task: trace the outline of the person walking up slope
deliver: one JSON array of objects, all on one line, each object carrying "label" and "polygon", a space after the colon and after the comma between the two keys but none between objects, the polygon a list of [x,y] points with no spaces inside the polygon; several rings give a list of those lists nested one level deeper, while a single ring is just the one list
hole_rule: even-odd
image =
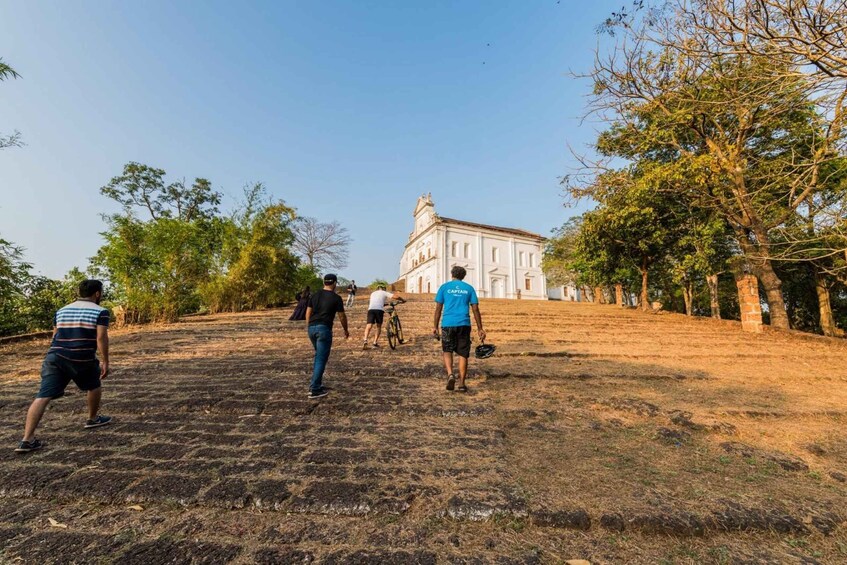
[{"label": "person walking up slope", "polygon": [[398,294],[388,292],[385,285],[378,285],[377,290],[372,293],[369,299],[369,305],[367,313],[365,334],[364,339],[363,349],[367,349],[369,344],[369,338],[372,328],[376,325],[373,347],[378,347],[378,343],[384,319],[384,310],[386,302],[395,300],[402,303],[406,301]]},{"label": "person walking up slope", "polygon": [[[94,428],[110,424],[112,420],[110,416],[98,415],[101,397],[101,382],[109,375],[109,341],[108,337],[109,311],[99,305],[103,288],[102,282],[97,280],[84,280],[78,286],[80,299],[58,310],[54,317],[53,340],[42,365],[40,390],[28,410],[23,438],[15,450],[21,454],[43,448],[43,443],[33,435],[50,401],[62,396],[71,380],[82,390],[86,391],[89,415],[83,427]],[[96,356],[98,349],[100,354],[99,362]]]},{"label": "person walking up slope", "polygon": [[343,300],[336,292],[337,278],[336,274],[326,274],[323,280],[324,288],[311,296],[306,312],[306,322],[309,338],[315,350],[314,366],[310,386],[309,399],[316,399],[327,395],[328,391],[322,384],[323,375],[331,352],[333,337],[332,330],[336,314],[338,314],[346,339],[350,338]]},{"label": "person walking up slope", "polygon": [[347,308],[351,308],[353,306],[355,298],[357,291],[357,287],[353,279],[347,287],[348,296],[346,306]]},{"label": "person walking up slope", "polygon": [[[463,267],[455,266],[451,270],[452,280],[440,286],[435,297],[436,305],[433,334],[441,337],[444,364],[448,377],[446,388],[449,392],[455,389],[461,392],[467,392],[466,380],[471,341],[471,327],[469,308],[473,311],[479,338],[484,342],[486,335],[484,330],[476,292],[472,286],[464,282],[466,271]],[[459,356],[458,365],[459,373],[458,388],[453,370],[453,353]],[[439,334],[439,323],[442,329]]]}]

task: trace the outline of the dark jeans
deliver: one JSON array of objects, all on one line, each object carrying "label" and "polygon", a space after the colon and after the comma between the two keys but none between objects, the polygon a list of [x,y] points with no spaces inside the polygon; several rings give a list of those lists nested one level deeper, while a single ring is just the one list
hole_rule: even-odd
[{"label": "dark jeans", "polygon": [[332,347],[332,329],[324,325],[317,324],[308,326],[308,334],[313,346],[315,349],[315,354],[313,374],[310,385],[310,392],[314,392],[319,391],[322,387],[322,379]]}]

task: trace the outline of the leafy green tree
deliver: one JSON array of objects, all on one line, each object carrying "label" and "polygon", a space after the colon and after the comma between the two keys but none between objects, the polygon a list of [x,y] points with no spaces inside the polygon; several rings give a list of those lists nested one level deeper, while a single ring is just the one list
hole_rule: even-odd
[{"label": "leafy green tree", "polygon": [[245,188],[245,201],[231,217],[222,222],[223,244],[215,274],[208,283],[201,285],[200,293],[205,304],[211,311],[238,311],[279,305],[290,300],[302,286],[314,284],[315,274],[311,268],[302,269],[291,248],[294,238],[291,227],[295,219],[295,211],[280,201],[271,201],[267,197],[265,188],[260,182]]},{"label": "leafy green tree", "polygon": [[384,286],[387,288],[388,287],[390,283],[384,279],[377,278],[372,282],[369,284],[367,288],[372,290],[376,290],[380,285]]},{"label": "leafy green tree", "polygon": [[842,128],[824,128],[824,114],[815,106],[814,89],[799,67],[788,60],[745,53],[722,47],[705,30],[690,23],[675,5],[666,12],[651,11],[640,20],[624,20],[617,28],[621,38],[609,58],[598,57],[592,77],[596,86],[591,108],[609,119],[612,125],[600,141],[607,157],[662,162],[666,178],[665,187],[696,193],[700,206],[714,208],[732,229],[739,247],[765,289],[773,326],[789,328],[780,282],[773,263],[783,259],[771,240],[773,231],[785,222],[822,189],[822,168],[836,156]]},{"label": "leafy green tree", "polygon": [[[183,181],[165,184],[163,170],[136,163],[129,163],[124,168],[123,174],[113,178],[100,192],[123,205],[123,213],[106,216],[107,230],[102,234],[106,241],[92,261],[94,265],[101,268],[112,285],[115,299],[126,309],[126,321],[131,323],[155,320],[174,320],[180,315],[196,311],[201,303],[199,287],[210,280],[213,265],[221,247],[221,222],[217,215],[220,196],[205,179],[198,179],[188,188]],[[139,219],[138,213],[147,215],[148,219]]]},{"label": "leafy green tree", "polygon": [[29,280],[31,265],[23,260],[23,249],[6,240],[0,238],[0,335],[11,335],[25,331],[27,327],[25,322],[18,314],[18,310],[25,296],[26,286]]},{"label": "leafy green tree", "polygon": [[581,271],[577,263],[579,259],[576,247],[582,224],[582,217],[578,216],[569,219],[560,227],[554,230],[551,237],[546,240],[542,262],[542,267],[549,282],[554,286],[571,285],[578,285],[584,282],[581,278]]}]

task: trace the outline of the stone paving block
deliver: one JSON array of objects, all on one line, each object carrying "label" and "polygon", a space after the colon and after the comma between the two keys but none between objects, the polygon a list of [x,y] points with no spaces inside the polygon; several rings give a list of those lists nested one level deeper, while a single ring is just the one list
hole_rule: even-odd
[{"label": "stone paving block", "polygon": [[161,539],[136,544],[131,546],[117,559],[123,565],[185,564],[200,565],[208,565],[229,563],[237,558],[241,551],[240,547],[232,545],[225,545],[213,543],[189,541],[176,541],[165,539]]},{"label": "stone paving block", "polygon": [[246,481],[239,479],[227,479],[214,485],[204,493],[201,499],[201,503],[227,508],[243,508],[250,502],[251,496],[248,491]]},{"label": "stone paving block", "polygon": [[207,481],[199,478],[182,475],[160,475],[147,478],[129,488],[126,492],[127,500],[131,502],[141,502],[148,501],[159,502],[170,501],[185,505],[195,501],[198,494],[203,487],[207,485]]},{"label": "stone paving block", "polygon": [[58,449],[50,449],[45,452],[43,459],[45,462],[66,464],[77,466],[94,465],[98,464],[101,460],[115,455],[117,451],[110,449],[88,449],[80,450]]},{"label": "stone paving block", "polygon": [[270,458],[279,461],[294,461],[300,458],[300,456],[305,450],[305,448],[301,446],[296,446],[274,443],[263,445],[258,449],[258,453],[260,456]]},{"label": "stone paving block", "polygon": [[253,559],[256,565],[269,565],[296,564],[300,563],[307,564],[315,562],[315,556],[311,552],[294,549],[285,549],[263,548],[254,553]]},{"label": "stone paving block", "polygon": [[516,497],[495,491],[490,492],[465,492],[455,495],[448,500],[447,507],[445,512],[446,516],[456,520],[482,521],[490,519],[498,515],[527,516],[526,502]]},{"label": "stone paving block", "polygon": [[410,564],[421,565],[433,565],[437,563],[436,553],[421,550],[412,552],[401,551],[360,550],[350,553],[341,551],[331,553],[322,560],[322,564],[329,565],[406,565]]},{"label": "stone paving block", "polygon": [[37,495],[44,491],[50,491],[56,484],[74,471],[74,467],[64,466],[45,466],[31,467],[10,472],[0,479],[0,496],[30,496]]},{"label": "stone paving block", "polygon": [[253,503],[258,507],[264,509],[280,510],[286,500],[290,498],[291,494],[288,488],[289,483],[285,481],[273,480],[260,480],[250,485],[249,489],[252,496]]},{"label": "stone paving block", "polygon": [[37,533],[24,539],[16,538],[15,543],[5,551],[5,558],[17,558],[26,563],[42,563],[54,565],[64,565],[88,563],[95,563],[101,558],[108,556],[117,548],[108,536],[93,534],[87,534],[53,529]]},{"label": "stone paving block", "polygon": [[23,524],[43,515],[48,509],[46,503],[36,500],[24,501],[17,499],[8,498],[0,500],[0,522],[19,524]]},{"label": "stone paving block", "polygon": [[181,445],[175,445],[171,443],[149,443],[140,447],[133,451],[127,453],[127,455],[138,458],[146,459],[173,460],[179,459],[185,456],[192,448],[191,446]]},{"label": "stone paving block", "polygon": [[347,449],[330,448],[315,450],[307,454],[303,459],[306,463],[321,464],[346,465],[365,462],[374,457],[372,452]]},{"label": "stone paving block", "polygon": [[575,510],[537,510],[530,513],[533,524],[542,526],[583,530],[589,530],[591,526],[591,518],[587,511],[583,509],[577,509]]},{"label": "stone paving block", "polygon": [[216,460],[189,460],[167,461],[159,462],[156,468],[162,471],[172,472],[181,474],[204,475],[212,475],[219,474],[220,470],[226,464],[222,461]]},{"label": "stone paving block", "polygon": [[262,412],[265,406],[265,402],[258,402],[254,400],[223,400],[217,403],[210,409],[214,412],[243,415],[250,414],[258,414]]},{"label": "stone paving block", "polygon": [[18,526],[5,528],[0,528],[0,553],[3,547],[4,548],[14,544],[17,539],[28,535],[32,532],[29,528]]},{"label": "stone paving block", "polygon": [[82,470],[71,475],[55,485],[51,490],[57,493],[60,498],[67,500],[87,499],[107,502],[117,499],[119,494],[131,484],[139,479],[140,475],[101,470]]},{"label": "stone paving block", "polygon": [[303,492],[292,500],[291,510],[297,512],[305,512],[319,514],[338,514],[352,516],[365,515],[373,510],[373,504],[368,494],[375,489],[372,484],[364,483],[357,483],[341,481],[323,481],[310,484]]},{"label": "stone paving block", "polygon": [[249,461],[240,461],[229,463],[225,463],[220,466],[219,471],[220,475],[225,477],[246,475],[252,477],[258,476],[275,468],[277,465],[274,461],[260,460],[251,460]]},{"label": "stone paving block", "polygon": [[160,464],[155,461],[147,459],[141,459],[125,457],[111,457],[99,461],[98,464],[101,468],[110,469],[130,471],[135,471],[149,469],[154,469]]}]

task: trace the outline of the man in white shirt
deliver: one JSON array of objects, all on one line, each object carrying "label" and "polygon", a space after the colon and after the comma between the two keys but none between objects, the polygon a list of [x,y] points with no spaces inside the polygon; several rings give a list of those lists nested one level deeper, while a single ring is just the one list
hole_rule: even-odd
[{"label": "man in white shirt", "polygon": [[372,347],[379,347],[378,343],[384,318],[384,306],[387,301],[393,301],[406,302],[399,294],[387,292],[385,285],[379,285],[375,291],[371,294],[367,314],[367,324],[364,339],[363,349],[368,349],[370,332],[372,327],[376,324],[376,332]]}]

